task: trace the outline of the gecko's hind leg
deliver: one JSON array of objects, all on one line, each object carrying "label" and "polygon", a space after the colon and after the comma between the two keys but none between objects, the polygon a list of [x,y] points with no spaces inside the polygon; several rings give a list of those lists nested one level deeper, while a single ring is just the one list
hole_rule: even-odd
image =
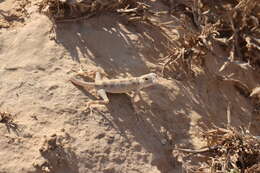
[{"label": "gecko's hind leg", "polygon": [[87,109],[90,109],[90,113],[92,114],[92,109],[93,111],[92,105],[105,105],[109,103],[109,100],[106,93],[104,89],[99,89],[97,92],[97,94],[103,99],[101,100],[88,101],[87,104]]},{"label": "gecko's hind leg", "polygon": [[[109,103],[109,100],[106,93],[104,89],[98,89],[97,91],[97,95],[101,97],[103,99],[101,100],[88,101],[87,104],[87,108],[85,109],[90,109],[90,114],[92,114],[93,110],[92,105],[105,105]],[[97,82],[101,80],[101,73],[98,71],[97,70],[95,77],[95,82]]]}]

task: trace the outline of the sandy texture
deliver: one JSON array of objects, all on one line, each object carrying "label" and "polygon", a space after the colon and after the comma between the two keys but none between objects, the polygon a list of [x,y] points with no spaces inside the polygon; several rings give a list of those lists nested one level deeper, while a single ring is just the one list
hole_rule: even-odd
[{"label": "sandy texture", "polygon": [[[111,102],[107,107],[96,108],[92,114],[84,110],[85,102],[90,99],[97,99],[91,92],[84,92],[67,81],[79,68],[79,63],[86,69],[92,69],[101,68],[111,78],[141,75],[151,71],[158,72],[161,68],[158,61],[166,55],[167,39],[160,31],[153,27],[140,24],[134,26],[127,24],[118,16],[111,14],[101,15],[82,22],[59,24],[57,29],[56,41],[51,38],[50,32],[52,24],[47,17],[33,12],[22,27],[14,27],[7,30],[0,30],[0,105],[1,111],[8,111],[15,115],[14,122],[18,124],[18,131],[6,128],[5,124],[0,123],[0,173],[7,173],[28,172],[32,173],[48,171],[57,173],[72,172],[76,173],[97,172],[112,173],[121,172],[138,173],[165,173],[180,172],[180,166],[172,155],[172,148],[176,145],[198,148],[204,145],[197,135],[197,128],[202,122],[209,125],[213,123],[222,126],[226,124],[226,112],[228,103],[231,103],[232,126],[247,126],[251,120],[252,104],[231,85],[213,80],[210,74],[203,74],[192,80],[178,80],[162,78],[159,85],[143,90],[141,95],[143,99],[136,102],[141,111],[138,122],[128,95],[122,94],[108,95]],[[257,76],[247,71],[240,71],[234,76],[251,84],[251,89],[256,86]],[[212,61],[209,54],[207,65],[211,70],[217,72],[224,61]],[[260,129],[255,126],[253,132],[259,135]],[[222,72],[229,74],[228,70],[236,70],[236,66]],[[0,5],[6,2],[0,1]]]}]

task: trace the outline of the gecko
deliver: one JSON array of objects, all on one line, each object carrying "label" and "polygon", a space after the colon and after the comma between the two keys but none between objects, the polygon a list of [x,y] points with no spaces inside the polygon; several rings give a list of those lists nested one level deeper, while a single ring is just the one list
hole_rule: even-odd
[{"label": "gecko", "polygon": [[[131,77],[120,79],[109,79],[101,78],[101,76],[100,72],[96,72],[95,78],[95,82],[86,82],[78,80],[73,77],[69,80],[75,85],[83,87],[84,89],[88,89],[90,87],[94,87],[97,93],[102,99],[103,100],[96,100],[88,101],[87,104],[87,108],[94,104],[108,104],[109,100],[106,93],[129,93],[133,92],[135,94],[131,97],[131,101],[134,107],[134,104],[134,99],[138,94],[140,97],[140,90],[147,87],[157,84],[158,80],[158,76],[154,73],[150,73],[137,77]],[[136,107],[135,107],[134,108],[136,112]]]}]

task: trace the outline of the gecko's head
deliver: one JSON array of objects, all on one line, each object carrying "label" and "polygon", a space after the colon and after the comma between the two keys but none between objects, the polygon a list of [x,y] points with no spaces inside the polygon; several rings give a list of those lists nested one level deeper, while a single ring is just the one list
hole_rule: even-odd
[{"label": "gecko's head", "polygon": [[158,78],[156,74],[154,73],[151,73],[141,76],[141,82],[143,85],[143,87],[147,87],[153,85],[157,83],[157,78]]}]

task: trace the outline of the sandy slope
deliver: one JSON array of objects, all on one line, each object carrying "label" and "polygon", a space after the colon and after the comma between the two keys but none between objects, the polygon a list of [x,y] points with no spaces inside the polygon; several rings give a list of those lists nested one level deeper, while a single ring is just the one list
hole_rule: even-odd
[{"label": "sandy slope", "polygon": [[[96,17],[84,22],[62,24],[58,26],[56,41],[50,39],[50,33],[51,23],[47,17],[33,13],[24,26],[0,30],[0,108],[15,114],[14,120],[19,126],[20,130],[16,133],[8,130],[4,124],[0,124],[0,172],[14,173],[19,172],[38,172],[46,166],[52,172],[103,172],[107,173],[122,172],[166,173],[171,172],[180,172],[179,165],[172,156],[171,150],[174,145],[182,145],[192,147],[199,147],[203,145],[197,135],[197,128],[201,123],[222,125],[226,124],[226,111],[228,102],[231,102],[232,122],[233,126],[248,125],[251,115],[252,107],[248,100],[235,90],[232,85],[217,82],[212,80],[210,75],[200,75],[193,81],[161,79],[160,85],[145,89],[142,93],[143,101],[139,100],[137,104],[143,111],[139,116],[140,121],[136,120],[129,96],[123,94],[109,95],[111,102],[107,107],[96,108],[92,115],[84,110],[85,100],[96,98],[93,94],[80,90],[67,81],[74,74],[73,70],[79,70],[79,62],[87,69],[101,68],[110,78],[130,76],[137,76],[152,71],[159,72],[158,60],[166,55],[165,49],[167,38],[154,28],[142,25],[133,26],[125,24],[119,17],[109,14]],[[241,72],[238,77],[249,82],[252,88],[256,83],[255,77],[250,73],[249,77]],[[217,71],[223,62],[212,61],[209,56],[208,65],[212,71]],[[53,138],[62,144],[53,150],[44,147]],[[255,128],[253,132],[257,133],[260,129]],[[51,136],[57,134],[57,139]]]}]

